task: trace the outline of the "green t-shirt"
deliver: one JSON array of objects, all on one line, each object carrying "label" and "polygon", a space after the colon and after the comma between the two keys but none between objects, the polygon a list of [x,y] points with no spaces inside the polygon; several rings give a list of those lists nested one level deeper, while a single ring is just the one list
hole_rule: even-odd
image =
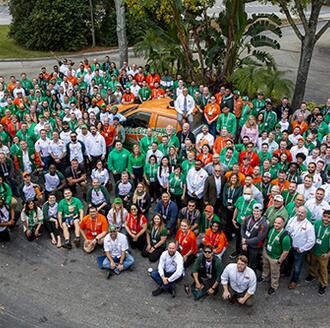
[{"label": "green t-shirt", "polygon": [[158,164],[156,163],[152,165],[150,163],[146,163],[144,167],[144,173],[149,181],[152,182],[156,182],[157,180]]},{"label": "green t-shirt", "polygon": [[242,217],[246,217],[252,214],[253,210],[253,205],[257,203],[257,201],[253,199],[249,201],[245,201],[243,196],[240,196],[234,205],[235,208],[237,208],[237,213],[236,222],[240,224],[241,225],[243,221]]},{"label": "green t-shirt", "polygon": [[184,186],[185,182],[185,178],[183,174],[179,174],[181,175],[178,177],[176,177],[174,173],[171,173],[169,177],[169,190],[172,195],[182,195],[183,193]]},{"label": "green t-shirt", "polygon": [[330,225],[326,226],[324,225],[322,220],[317,220],[314,225],[316,240],[313,250],[313,252],[316,256],[320,256],[326,254],[330,252]]},{"label": "green t-shirt", "polygon": [[[150,241],[152,246],[158,243],[161,239],[161,237],[167,236],[167,230],[165,226],[161,229],[157,229],[153,227],[151,222],[149,222],[148,225],[148,230],[150,233]],[[165,243],[161,246],[164,247],[166,243]]]},{"label": "green t-shirt", "polygon": [[284,228],[282,231],[278,232],[273,228],[269,230],[266,246],[266,251],[269,257],[273,259],[279,259],[284,251],[289,251],[291,247],[291,241],[289,236],[287,234],[284,238],[283,236],[282,242],[280,239],[281,235],[285,232]]},{"label": "green t-shirt", "polygon": [[79,219],[79,210],[82,209],[83,209],[83,205],[81,201],[77,198],[76,197],[72,197],[71,202],[68,203],[66,199],[62,199],[59,203],[58,208],[58,213],[62,213],[62,215],[63,219],[64,219],[69,216],[77,216],[77,214]]}]

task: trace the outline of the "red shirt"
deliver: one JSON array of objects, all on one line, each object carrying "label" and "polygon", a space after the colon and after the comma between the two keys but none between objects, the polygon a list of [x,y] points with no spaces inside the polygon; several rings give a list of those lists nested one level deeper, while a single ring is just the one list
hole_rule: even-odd
[{"label": "red shirt", "polygon": [[194,233],[190,230],[185,235],[181,229],[180,227],[176,235],[176,239],[179,245],[179,250],[182,256],[185,256],[188,252],[192,250],[192,254],[197,254],[198,249],[196,237]]},{"label": "red shirt", "polygon": [[153,89],[152,90],[152,99],[157,99],[162,97],[166,94],[165,93],[164,89],[160,88],[155,88]]},{"label": "red shirt", "polygon": [[134,77],[134,78],[141,87],[142,83],[145,79],[145,75],[142,73],[136,73]]},{"label": "red shirt", "polygon": [[254,152],[250,153],[247,152],[249,151],[244,151],[239,154],[239,163],[242,164],[243,162],[243,158],[245,157],[249,157],[250,159],[250,164],[252,167],[259,166],[260,161],[259,158],[258,154]]},{"label": "red shirt", "polygon": [[157,74],[148,74],[146,78],[146,80],[150,88],[152,89],[156,88],[154,86],[155,82],[161,83],[160,82],[160,76]]},{"label": "red shirt", "polygon": [[143,229],[142,225],[147,224],[147,220],[145,216],[141,214],[139,218],[135,218],[130,212],[127,216],[126,220],[127,226],[133,234],[137,234]]},{"label": "red shirt", "polygon": [[101,131],[101,135],[104,137],[106,144],[107,147],[111,145],[112,145],[116,135],[116,130],[114,126],[110,125],[108,127],[104,126],[103,125],[103,130]]},{"label": "red shirt", "polygon": [[135,99],[135,98],[134,94],[130,92],[131,93],[127,93],[125,92],[122,97],[122,103],[133,103]]}]

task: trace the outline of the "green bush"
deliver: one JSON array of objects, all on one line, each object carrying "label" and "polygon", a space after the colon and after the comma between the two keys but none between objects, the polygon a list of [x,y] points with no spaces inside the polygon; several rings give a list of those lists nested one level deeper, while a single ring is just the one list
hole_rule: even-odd
[{"label": "green bush", "polygon": [[11,0],[9,5],[13,20],[10,29],[10,35],[20,44],[30,49],[47,50],[57,50],[61,51],[65,50],[72,51],[78,50],[88,45],[90,38],[90,19],[89,4],[88,0],[28,0]]}]

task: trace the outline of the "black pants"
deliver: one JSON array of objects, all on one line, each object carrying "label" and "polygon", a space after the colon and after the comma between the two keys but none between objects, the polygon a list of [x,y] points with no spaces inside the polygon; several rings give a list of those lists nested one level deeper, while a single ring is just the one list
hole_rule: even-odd
[{"label": "black pants", "polygon": [[154,262],[158,261],[162,253],[165,249],[164,247],[159,247],[155,249],[152,253],[147,252],[146,247],[142,250],[142,251],[141,255],[146,258],[148,257],[150,262]]},{"label": "black pants", "polygon": [[136,249],[136,248],[140,250],[141,251],[145,249],[146,245],[146,235],[145,233],[139,237],[137,241],[133,241],[132,237],[129,234],[128,236],[128,240],[130,245],[132,249]]},{"label": "black pants", "polygon": [[235,228],[232,222],[233,216],[234,211],[229,209],[226,206],[225,210],[225,214],[226,226],[225,233],[228,241],[230,241],[234,238],[232,238],[232,234],[235,233]]},{"label": "black pants", "polygon": [[0,242],[4,242],[2,243],[8,242],[10,241],[10,237],[8,228],[6,228],[6,229],[0,232]]},{"label": "black pants", "polygon": [[241,229],[241,225],[239,223],[235,223],[238,225],[238,229],[235,228],[236,240],[236,251],[239,255],[241,252],[241,243],[242,239],[240,229]]},{"label": "black pants", "polygon": [[89,166],[90,172],[94,169],[98,160],[101,160],[102,155],[98,156],[91,156],[91,161],[90,159]]},{"label": "black pants", "polygon": [[[111,209],[109,205],[104,206],[100,211],[99,211],[102,215],[107,216],[107,214],[110,210]],[[98,208],[101,204],[98,205],[92,202],[91,201],[91,205],[94,207]]]},{"label": "black pants", "polygon": [[181,198],[182,198],[182,195],[175,195],[171,194],[171,198],[176,204],[178,208],[178,211],[182,209],[184,206],[184,204]]},{"label": "black pants", "polygon": [[55,237],[59,236],[60,234],[60,232],[58,228],[56,228],[55,223],[52,221],[45,221],[44,224],[46,229],[49,234],[53,233]]},{"label": "black pants", "polygon": [[150,197],[156,199],[158,199],[160,195],[159,185],[158,181],[154,182],[150,182],[149,189]]},{"label": "black pants", "polygon": [[186,268],[193,264],[195,262],[196,256],[195,254],[190,254],[187,258],[186,262],[184,262],[184,268]]},{"label": "black pants", "polygon": [[34,227],[31,231],[31,235],[29,237],[25,231],[25,235],[28,241],[30,241],[30,242],[36,239],[35,230],[35,229]]},{"label": "black pants", "polygon": [[121,178],[121,173],[116,173],[118,174],[113,174],[113,179],[114,177],[115,185]]},{"label": "black pants", "polygon": [[258,248],[254,248],[248,247],[246,254],[248,258],[249,262],[249,266],[255,271],[256,274],[257,270],[263,271],[262,270],[261,263],[261,259],[262,249]]},{"label": "black pants", "polygon": [[135,187],[140,181],[141,183],[143,180],[143,167],[139,167],[141,168],[133,168],[133,173],[135,177],[134,180]]}]

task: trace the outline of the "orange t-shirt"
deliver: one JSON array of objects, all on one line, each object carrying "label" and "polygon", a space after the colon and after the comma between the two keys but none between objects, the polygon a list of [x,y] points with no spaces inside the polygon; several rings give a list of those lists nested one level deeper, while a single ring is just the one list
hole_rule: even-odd
[{"label": "orange t-shirt", "polygon": [[221,150],[226,146],[226,142],[231,139],[227,137],[218,136],[220,137],[217,137],[214,143],[213,148],[214,153],[220,154]]},{"label": "orange t-shirt", "polygon": [[134,94],[132,93],[127,93],[125,92],[122,97],[122,102],[129,103],[134,102],[135,98]]},{"label": "orange t-shirt", "polygon": [[160,76],[157,74],[151,75],[153,74],[149,74],[148,76],[147,74],[146,80],[150,88],[152,89],[156,88],[154,86],[155,82],[161,83],[160,82]]},{"label": "orange t-shirt", "polygon": [[99,234],[108,230],[108,222],[106,218],[106,217],[99,213],[98,213],[95,220],[91,218],[91,216],[90,215],[86,215],[82,220],[80,224],[80,229],[85,230],[85,233],[88,240],[92,240]]},{"label": "orange t-shirt", "polygon": [[226,237],[223,231],[219,231],[216,233],[215,234],[212,230],[212,228],[208,228],[205,233],[203,244],[206,245],[211,245],[213,248],[215,253],[218,254],[222,252],[224,248],[228,246],[228,242]]},{"label": "orange t-shirt", "polygon": [[301,136],[302,135],[308,130],[308,124],[304,121],[303,120],[300,124],[298,121],[293,121],[292,124],[292,129],[293,131],[295,127],[299,127],[301,131],[300,132]]},{"label": "orange t-shirt", "polygon": [[220,114],[221,113],[220,108],[220,107],[217,103],[213,104],[210,103],[206,105],[204,111],[204,116],[206,120],[208,123],[212,123]]},{"label": "orange t-shirt", "polygon": [[180,227],[176,235],[176,239],[179,245],[179,249],[182,256],[185,256],[188,252],[192,250],[192,254],[197,254],[198,248],[197,243],[196,236],[190,229],[185,236],[183,232]]},{"label": "orange t-shirt", "polygon": [[201,153],[196,157],[197,160],[201,160],[204,165],[204,166],[212,162],[213,158],[213,155],[211,154],[210,153],[205,156]]},{"label": "orange t-shirt", "polygon": [[160,88],[155,88],[153,89],[152,90],[152,99],[155,99],[163,97],[165,94],[165,93],[164,89]]},{"label": "orange t-shirt", "polygon": [[272,183],[270,184],[275,185],[279,187],[280,189],[281,194],[284,190],[288,190],[289,188],[290,182],[287,180],[285,180],[283,184],[280,184],[279,180],[278,179],[278,178],[275,179],[270,182]]},{"label": "orange t-shirt", "polygon": [[110,125],[107,127],[103,127],[103,131],[102,129],[101,134],[104,138],[106,143],[106,146],[108,146],[112,144],[114,139],[115,139],[116,134],[116,130],[114,126]]}]

